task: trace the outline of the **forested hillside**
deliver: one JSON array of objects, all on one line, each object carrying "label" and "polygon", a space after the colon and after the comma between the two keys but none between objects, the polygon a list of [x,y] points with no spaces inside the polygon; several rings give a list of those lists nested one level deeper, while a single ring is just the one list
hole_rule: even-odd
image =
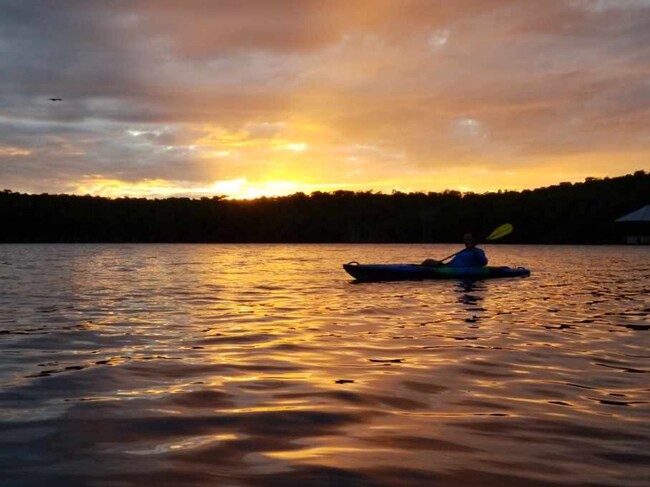
[{"label": "forested hillside", "polygon": [[515,232],[503,241],[513,243],[620,243],[620,229],[613,223],[615,219],[650,202],[650,173],[638,171],[632,175],[601,179],[590,178],[583,183],[568,183],[522,192],[509,191],[483,194],[462,194],[456,191],[436,193],[382,193],[339,191],[328,193],[320,192],[246,201],[228,200],[222,197],[194,199],[184,198],[152,199],[128,198],[111,199],[99,197],[63,195],[28,195],[5,190],[0,195],[0,242],[459,242],[465,230],[484,236],[497,225],[508,222],[515,226]]}]

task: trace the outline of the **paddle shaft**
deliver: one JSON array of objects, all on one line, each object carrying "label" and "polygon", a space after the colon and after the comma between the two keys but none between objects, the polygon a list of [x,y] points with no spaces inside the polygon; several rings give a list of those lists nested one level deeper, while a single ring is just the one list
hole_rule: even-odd
[{"label": "paddle shaft", "polygon": [[468,248],[473,248],[477,245],[473,245],[472,247],[469,247],[456,252],[444,258],[439,261],[441,263],[453,257],[454,257],[465,250],[470,249]]}]

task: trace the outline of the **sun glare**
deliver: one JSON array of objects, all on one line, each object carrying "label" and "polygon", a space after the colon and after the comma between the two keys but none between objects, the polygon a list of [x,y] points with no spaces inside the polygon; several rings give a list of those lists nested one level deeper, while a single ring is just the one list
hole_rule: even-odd
[{"label": "sun glare", "polygon": [[296,152],[301,152],[307,150],[308,146],[306,143],[289,143],[285,146],[288,150]]},{"label": "sun glare", "polygon": [[249,181],[245,178],[239,178],[215,181],[209,186],[192,185],[182,181],[177,182],[160,179],[131,182],[95,177],[89,177],[74,187],[73,193],[84,195],[102,196],[115,198],[120,197],[144,197],[148,198],[167,197],[203,197],[224,196],[230,199],[253,199],[262,197],[285,196],[304,190],[313,191],[320,189],[316,186],[303,185],[297,182],[288,180],[254,181]]}]

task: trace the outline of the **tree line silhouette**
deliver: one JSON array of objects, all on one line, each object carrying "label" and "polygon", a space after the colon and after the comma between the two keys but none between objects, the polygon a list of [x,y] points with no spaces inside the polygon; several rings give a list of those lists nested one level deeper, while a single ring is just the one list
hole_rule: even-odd
[{"label": "tree line silhouette", "polygon": [[580,244],[620,243],[621,239],[620,225],[613,224],[615,219],[650,202],[650,173],[638,171],[631,175],[603,179],[589,178],[582,183],[565,183],[533,190],[495,192],[479,194],[454,191],[405,193],[396,191],[391,194],[346,191],[303,193],[282,197],[266,197],[253,200],[229,200],[222,196],[196,199],[184,198],[151,199],[39,194],[24,194],[5,190],[0,193],[0,242],[173,242],[362,243],[458,242],[466,230],[482,237],[503,222],[512,223],[517,230],[503,241],[510,243]]}]

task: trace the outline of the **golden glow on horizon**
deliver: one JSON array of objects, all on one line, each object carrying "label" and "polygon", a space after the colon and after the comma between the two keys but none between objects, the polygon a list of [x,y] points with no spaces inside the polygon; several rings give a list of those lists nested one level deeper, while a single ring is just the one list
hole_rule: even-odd
[{"label": "golden glow on horizon", "polygon": [[[492,154],[468,154],[434,169],[418,168],[420,161],[406,150],[358,142],[341,143],[336,136],[336,131],[309,121],[303,116],[301,121],[248,123],[236,131],[213,125],[192,126],[185,137],[166,146],[164,150],[184,150],[188,160],[202,160],[206,173],[193,181],[164,178],[149,178],[127,181],[98,174],[85,176],[79,181],[69,186],[73,193],[113,197],[202,197],[225,196],[231,199],[250,199],[288,195],[300,192],[309,194],[315,191],[331,192],[336,190],[390,192],[439,192],[447,190],[481,193],[503,190],[522,190],[557,184],[564,181],[581,182],[586,178],[610,176],[611,155],[598,153],[557,157],[553,163],[544,158],[529,158],[519,168],[511,163],[499,169]],[[161,136],[162,130],[145,131],[132,129],[126,132],[132,137]],[[616,157],[627,160],[642,160],[643,154],[623,154]],[[628,170],[622,169],[621,174],[631,173],[638,168],[630,166]]]},{"label": "golden glow on horizon", "polygon": [[245,177],[217,180],[209,184],[194,183],[161,179],[147,179],[132,182],[95,176],[87,176],[76,184],[69,186],[73,194],[113,197],[142,197],[146,198],[187,197],[197,198],[202,197],[225,196],[231,199],[253,199],[263,197],[285,196],[301,192],[308,194],[316,191],[333,192],[338,190],[355,191],[372,191],[390,194],[394,191],[409,192],[438,192],[449,190],[478,193],[495,192],[501,190],[521,190],[553,185],[562,182],[582,182],[588,177],[606,177],[610,174],[591,171],[570,171],[563,164],[559,164],[541,176],[539,168],[533,167],[529,169],[499,171],[489,170],[480,166],[461,168],[453,168],[443,171],[438,171],[437,175],[421,179],[416,182],[408,178],[376,180],[367,182],[355,181],[317,183],[313,180],[291,179],[250,180]]}]

